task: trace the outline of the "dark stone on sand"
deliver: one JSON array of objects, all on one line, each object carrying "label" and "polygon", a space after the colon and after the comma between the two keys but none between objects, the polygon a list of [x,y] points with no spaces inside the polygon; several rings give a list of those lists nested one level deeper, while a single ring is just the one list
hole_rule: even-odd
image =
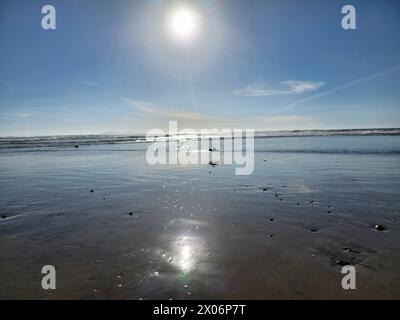
[{"label": "dark stone on sand", "polygon": [[317,229],[313,228],[310,228],[309,231],[312,232],[317,232]]},{"label": "dark stone on sand", "polygon": [[213,167],[217,165],[218,164],[211,161],[209,161],[209,165],[211,165]]},{"label": "dark stone on sand", "polygon": [[265,188],[262,188],[262,191],[267,191],[269,189]]},{"label": "dark stone on sand", "polygon": [[76,145],[73,147],[78,148],[79,148],[79,145]]},{"label": "dark stone on sand", "polygon": [[62,212],[59,212],[58,215],[59,217],[63,215]]},{"label": "dark stone on sand", "polygon": [[344,247],[343,250],[350,253],[354,253],[361,254],[361,252],[354,249],[348,247]]},{"label": "dark stone on sand", "polygon": [[272,237],[275,235],[271,233],[267,235],[267,236],[271,238]]},{"label": "dark stone on sand", "polygon": [[270,223],[271,222],[274,221],[274,218],[269,218]]},{"label": "dark stone on sand", "polygon": [[133,214],[133,212],[129,212],[129,216],[132,216]]},{"label": "dark stone on sand", "polygon": [[300,203],[296,203],[296,206],[300,206]]},{"label": "dark stone on sand", "polygon": [[1,217],[2,219],[6,219],[7,217],[7,215],[2,215]]},{"label": "dark stone on sand", "polygon": [[382,231],[386,230],[385,227],[381,226],[383,225],[376,224],[375,226],[374,224],[374,229],[378,231]]},{"label": "dark stone on sand", "polygon": [[95,191],[93,189],[89,191],[92,193]]},{"label": "dark stone on sand", "polygon": [[332,211],[327,211],[328,214],[332,213],[330,212]]},{"label": "dark stone on sand", "polygon": [[340,260],[336,260],[336,264],[343,267],[349,265],[350,265],[352,264],[346,261]]}]

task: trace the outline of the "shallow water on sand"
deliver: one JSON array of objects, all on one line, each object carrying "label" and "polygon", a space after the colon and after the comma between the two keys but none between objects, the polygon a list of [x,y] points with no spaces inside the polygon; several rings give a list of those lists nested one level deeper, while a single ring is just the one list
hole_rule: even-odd
[{"label": "shallow water on sand", "polygon": [[[254,173],[249,176],[235,176],[233,165],[166,165],[148,166],[145,158],[146,144],[90,145],[77,148],[65,147],[10,149],[0,150],[0,298],[173,299],[237,299],[400,298],[400,150],[400,136],[351,137],[312,137],[256,139]],[[341,287],[341,267],[337,264],[338,260],[353,263],[357,272],[357,289],[344,291]],[[48,264],[55,265],[57,272],[57,289],[50,292],[41,289],[41,267]],[[379,232],[372,227],[378,223],[386,229]]]}]

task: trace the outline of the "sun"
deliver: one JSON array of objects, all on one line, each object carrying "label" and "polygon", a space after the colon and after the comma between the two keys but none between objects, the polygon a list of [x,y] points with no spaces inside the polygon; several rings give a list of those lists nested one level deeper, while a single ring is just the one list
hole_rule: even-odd
[{"label": "sun", "polygon": [[199,35],[200,29],[200,19],[199,15],[195,10],[185,7],[181,7],[175,9],[171,11],[168,20],[168,27],[170,36],[175,40],[184,43],[188,43],[193,41]]}]

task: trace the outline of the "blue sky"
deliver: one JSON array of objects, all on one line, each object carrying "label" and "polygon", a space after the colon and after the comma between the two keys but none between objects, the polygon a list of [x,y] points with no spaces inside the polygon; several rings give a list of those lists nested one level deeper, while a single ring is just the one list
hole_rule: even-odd
[{"label": "blue sky", "polygon": [[[389,127],[400,127],[400,2],[394,0],[332,1],[318,0],[292,1],[286,0],[266,1],[218,0],[178,1],[158,0],[136,1],[48,0],[2,0],[0,4],[0,135],[94,134],[99,133],[141,133],[153,128],[166,128],[169,120],[177,120],[180,128],[249,128],[269,130]],[[168,17],[180,6],[188,8],[200,18],[198,36],[189,43],[181,44],[168,33]],[[57,29],[44,31],[41,26],[41,7],[50,3],[56,7]],[[341,7],[350,3],[356,8],[357,30],[341,29]]]}]

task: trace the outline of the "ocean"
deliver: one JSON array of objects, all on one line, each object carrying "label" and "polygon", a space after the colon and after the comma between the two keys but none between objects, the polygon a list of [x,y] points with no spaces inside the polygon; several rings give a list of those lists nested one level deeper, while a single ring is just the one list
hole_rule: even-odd
[{"label": "ocean", "polygon": [[[85,136],[18,138],[2,138],[0,145],[0,227],[1,279],[0,298],[36,298],[215,299],[247,299],[400,298],[400,252],[400,142],[399,129],[374,130],[310,131],[271,133],[256,133],[254,173],[247,176],[234,175],[234,165],[148,165],[145,155],[148,145],[144,136]],[[40,271],[43,265],[53,265],[57,271],[57,289],[50,294],[40,288]],[[341,267],[343,263],[354,265],[357,271],[357,290],[343,290],[341,286]]]}]

